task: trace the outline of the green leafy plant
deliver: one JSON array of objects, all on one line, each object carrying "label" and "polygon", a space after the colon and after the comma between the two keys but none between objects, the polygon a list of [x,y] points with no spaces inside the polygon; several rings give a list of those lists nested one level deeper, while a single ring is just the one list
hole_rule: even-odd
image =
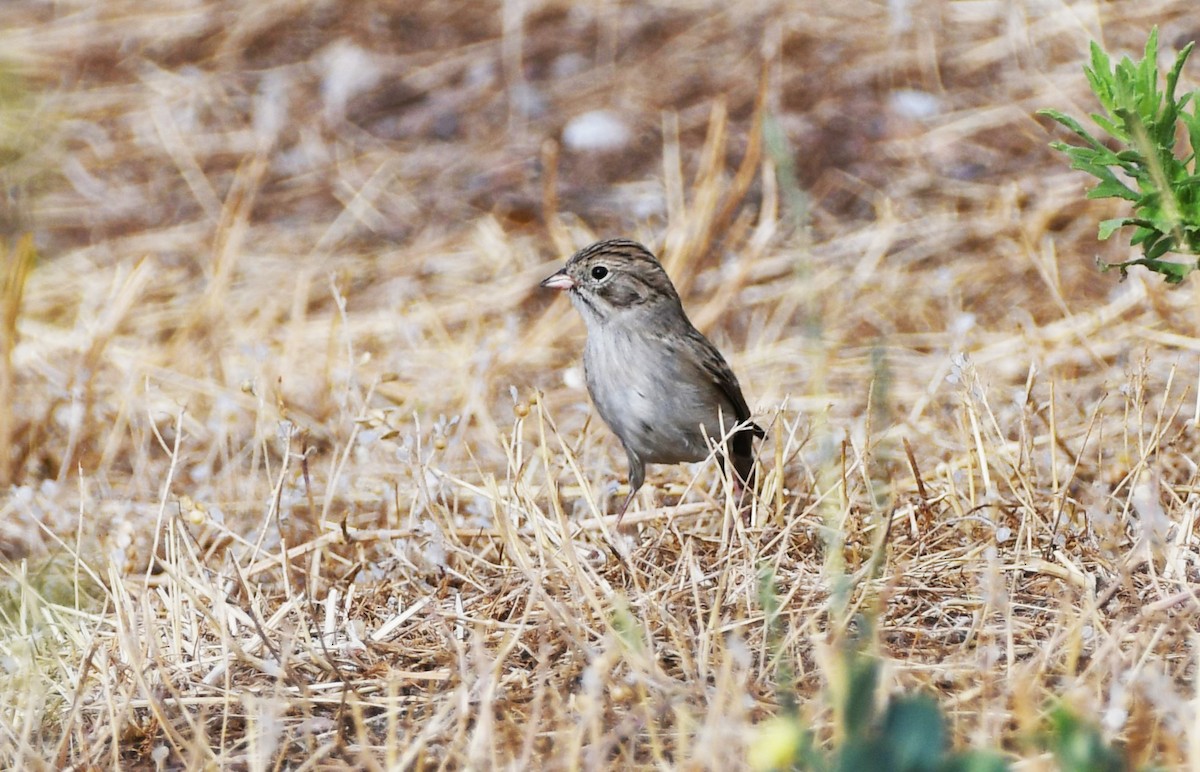
[{"label": "green leafy plant", "polygon": [[[1142,247],[1144,257],[1112,264],[1100,263],[1102,271],[1117,267],[1124,278],[1130,266],[1141,265],[1162,275],[1167,282],[1176,284],[1199,266],[1196,260],[1174,261],[1161,259],[1169,252],[1200,256],[1200,178],[1197,174],[1196,148],[1200,147],[1200,110],[1194,90],[1176,98],[1176,89],[1181,71],[1194,45],[1190,43],[1181,50],[1166,78],[1165,90],[1160,90],[1157,65],[1158,31],[1153,29],[1146,43],[1143,57],[1135,62],[1125,56],[1113,67],[1109,55],[1093,41],[1090,66],[1084,68],[1091,87],[1104,111],[1090,116],[1110,139],[1107,145],[1084,128],[1076,119],[1052,109],[1039,111],[1067,128],[1084,141],[1084,146],[1055,141],[1051,146],[1067,154],[1073,167],[1097,177],[1100,182],[1087,193],[1088,198],[1119,198],[1131,202],[1135,214],[1100,222],[1098,238],[1107,239],[1121,227],[1134,227],[1131,243]],[[1186,151],[1177,151],[1176,140],[1181,123],[1189,141]]]},{"label": "green leafy plant", "polygon": [[1082,719],[1063,705],[1058,705],[1050,712],[1047,729],[1043,738],[1043,745],[1052,752],[1059,767],[1064,772],[1121,772],[1129,768],[1122,754],[1105,742],[1098,728]]},{"label": "green leafy plant", "polygon": [[860,650],[842,652],[840,666],[845,681],[837,708],[839,739],[828,752],[817,747],[811,732],[803,728],[798,714],[786,712],[763,724],[751,749],[750,766],[758,770],[779,769],[815,770],[819,772],[852,772],[866,769],[887,770],[891,772],[1002,772],[1010,767],[1001,755],[986,751],[952,752],[942,712],[933,697],[922,694],[905,694],[892,697],[882,713],[877,709],[875,697],[880,665],[878,659]]},{"label": "green leafy plant", "polygon": [[[858,617],[858,633],[847,635],[836,655],[828,691],[834,710],[835,738],[833,747],[826,752],[818,747],[812,732],[806,728],[793,700],[782,713],[761,724],[750,750],[749,765],[756,770],[795,769],[822,772],[851,772],[868,769],[896,772],[1003,772],[1009,766],[1001,754],[985,751],[952,752],[942,710],[930,695],[908,693],[891,697],[881,712],[877,702],[881,662],[868,646],[874,631],[869,617]],[[772,606],[767,606],[769,623]]]}]

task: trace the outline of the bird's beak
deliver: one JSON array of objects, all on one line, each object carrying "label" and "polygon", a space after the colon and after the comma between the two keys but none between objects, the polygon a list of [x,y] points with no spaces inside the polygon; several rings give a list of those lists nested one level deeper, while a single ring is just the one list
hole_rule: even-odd
[{"label": "bird's beak", "polygon": [[575,282],[566,272],[565,268],[555,273],[543,280],[540,284],[541,287],[554,289],[564,291],[572,289],[576,286]]}]

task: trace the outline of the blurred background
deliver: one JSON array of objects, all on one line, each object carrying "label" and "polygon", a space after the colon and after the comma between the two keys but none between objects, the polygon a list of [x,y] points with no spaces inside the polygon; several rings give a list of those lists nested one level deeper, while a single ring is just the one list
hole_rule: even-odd
[{"label": "blurred background", "polygon": [[[961,518],[928,531],[905,519],[915,563],[891,587],[923,588],[882,602],[899,679],[959,696],[954,734],[1010,743],[1025,696],[1002,686],[971,692],[1001,649],[959,648],[972,614],[1021,619],[1006,656],[1038,658],[1045,641],[1078,633],[1087,587],[1034,569],[1010,586],[974,547],[986,544],[1029,556],[1046,544],[1116,583],[1132,609],[1151,591],[1118,568],[1137,535],[1129,520],[1135,490],[1150,513],[1182,513],[1190,479],[1199,302],[1194,288],[1099,274],[1094,261],[1129,259],[1127,239],[1096,240],[1096,223],[1119,208],[1083,199],[1087,180],[1047,145],[1064,133],[1034,112],[1048,106],[1081,117],[1095,109],[1082,69],[1092,39],[1114,54],[1139,54],[1152,25],[1159,25],[1165,67],[1200,28],[1194,4],[1185,0],[1010,2],[566,2],[302,1],[54,2],[7,0],[0,8],[0,234],[6,245],[0,421],[1,552],[9,562],[62,554],[57,538],[74,540],[123,570],[148,571],[166,516],[190,517],[201,552],[315,543],[339,524],[408,531],[401,547],[379,545],[304,576],[314,596],[344,581],[376,581],[381,605],[400,580],[416,581],[451,614],[446,570],[470,576],[452,591],[483,600],[492,592],[454,528],[492,528],[501,512],[542,513],[557,494],[577,519],[624,480],[624,458],[589,407],[579,363],[584,328],[567,302],[536,286],[576,249],[604,236],[639,238],[664,259],[693,320],[728,356],[769,439],[770,505],[756,525],[785,530],[772,559],[813,597],[825,597],[817,526],[835,501],[849,566],[866,561],[880,519],[913,501],[922,469],[939,516]],[[653,471],[643,505],[711,502],[713,470],[670,466]],[[1183,705],[1186,663],[1170,655],[1178,628],[1136,651],[1163,653],[1158,685],[1136,698],[1151,715]],[[677,758],[741,759],[747,736],[714,733]],[[1104,671],[1080,677],[1078,694],[1119,702],[1138,689]],[[1140,734],[1146,749],[1182,760],[1186,741],[1168,725]],[[663,531],[640,566],[674,565],[686,540]],[[810,665],[821,631],[809,628],[788,643]],[[774,705],[760,671],[746,722]],[[698,548],[707,568],[730,561],[727,541]],[[529,415],[552,421],[561,445],[522,426]],[[284,593],[291,580],[259,569],[262,591]],[[574,683],[587,658],[580,655],[547,683]],[[1022,613],[999,609],[994,591],[1022,598]],[[1037,659],[1039,685],[1058,678],[1054,663]],[[680,687],[705,706],[703,676]],[[616,564],[611,586],[635,592]],[[579,615],[606,616],[572,595]],[[488,555],[509,574],[511,554]],[[545,715],[570,723],[563,705]],[[1182,80],[1198,84],[1196,61]],[[757,551],[741,567],[753,577]]]},{"label": "blurred background", "polygon": [[[1057,319],[1064,308],[1105,298],[1114,284],[1094,273],[1093,257],[1118,258],[1123,246],[1095,241],[1093,219],[1106,213],[1081,203],[1082,183],[1046,145],[1056,134],[1032,112],[1047,105],[1082,114],[1090,109],[1081,65],[1091,38],[1117,51],[1139,51],[1150,24],[1161,24],[1165,50],[1192,38],[1195,24],[1184,3],[747,3],[731,7],[702,3],[256,3],[10,3],[3,6],[3,230],[10,240],[31,232],[40,258],[25,290],[10,437],[17,438],[4,468],[7,481],[65,480],[80,460],[107,479],[114,463],[129,464],[127,421],[139,422],[157,398],[187,404],[189,414],[236,445],[256,435],[256,402],[279,406],[313,429],[336,433],[337,382],[396,376],[377,390],[404,408],[484,422],[509,404],[509,386],[554,390],[577,350],[581,326],[534,281],[592,238],[621,235],[642,239],[662,254],[698,324],[733,355],[757,409],[832,389],[854,411],[864,399],[797,358],[813,347],[833,355],[907,335],[919,350],[932,334],[970,341],[978,329],[1011,331]],[[353,352],[330,330],[345,304]],[[562,403],[583,401],[577,383]]]}]

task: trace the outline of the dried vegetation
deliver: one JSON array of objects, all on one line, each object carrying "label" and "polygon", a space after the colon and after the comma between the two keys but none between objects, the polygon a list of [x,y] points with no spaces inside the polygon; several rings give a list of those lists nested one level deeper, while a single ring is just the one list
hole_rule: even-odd
[{"label": "dried vegetation", "polygon": [[[1200,289],[1098,275],[1092,258],[1121,259],[1124,246],[1094,241],[1095,221],[1112,210],[1081,202],[1084,181],[1046,147],[1052,133],[1035,109],[1090,110],[1081,65],[1089,38],[1132,52],[1159,23],[1167,50],[1197,34],[1191,2],[657,3],[256,2],[11,2],[0,8],[4,269],[0,345],[0,554],[0,767],[499,768],[744,768],[757,723],[791,694],[822,739],[835,730],[825,693],[833,648],[859,611],[876,613],[888,690],[923,688],[939,695],[958,744],[1002,747],[1029,770],[1047,765],[1034,741],[1050,701],[1061,696],[1141,761],[1197,765],[1196,651]],[[745,521],[727,509],[713,465],[656,468],[622,535],[602,516],[625,462],[579,385],[580,320],[536,283],[576,247],[604,234],[640,237],[662,253],[694,319],[728,354],[769,437],[763,446],[763,494]],[[769,645],[758,578],[770,566],[779,584],[784,636]]]}]

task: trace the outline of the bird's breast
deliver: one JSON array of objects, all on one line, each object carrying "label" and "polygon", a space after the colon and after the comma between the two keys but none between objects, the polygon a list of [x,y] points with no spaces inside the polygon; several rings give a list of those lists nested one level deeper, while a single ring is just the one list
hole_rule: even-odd
[{"label": "bird's breast", "polygon": [[708,454],[704,426],[710,436],[720,436],[720,414],[728,428],[735,420],[732,410],[711,380],[696,377],[696,368],[687,366],[685,351],[641,330],[608,326],[603,329],[589,331],[584,360],[589,391],[600,415],[625,446],[647,463],[669,463],[703,460]]}]

